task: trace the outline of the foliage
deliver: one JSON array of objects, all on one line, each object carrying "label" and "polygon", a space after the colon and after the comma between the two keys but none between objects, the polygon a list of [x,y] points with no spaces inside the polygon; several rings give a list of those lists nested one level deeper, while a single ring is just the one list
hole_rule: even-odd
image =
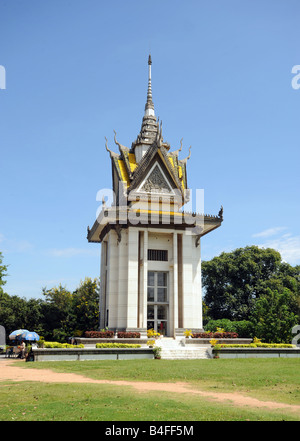
[{"label": "foliage", "polygon": [[7,269],[7,265],[2,264],[3,260],[3,256],[1,252],[0,253],[0,294],[1,292],[1,286],[2,286],[7,282],[2,279],[6,276],[7,276],[7,272],[6,274]]},{"label": "foliage", "polygon": [[154,346],[153,351],[155,360],[156,359],[160,359],[161,357],[161,353],[162,349],[161,346]]},{"label": "foliage", "polygon": [[92,330],[98,328],[99,320],[99,280],[95,279],[86,278],[73,293],[61,285],[49,289],[43,288],[43,298],[36,299],[34,298],[27,299],[5,293],[2,288],[5,282],[3,278],[6,274],[7,265],[2,265],[2,255],[0,252],[0,323],[6,330],[7,337],[13,330],[21,328],[28,329],[44,336],[46,340],[56,340],[60,342],[66,341],[68,337],[82,333],[87,329]]},{"label": "foliage", "polygon": [[76,332],[88,329],[93,330],[98,328],[99,322],[99,283],[97,279],[86,278],[74,292],[72,293],[61,285],[47,290],[44,287],[43,292],[46,299],[46,305],[47,323],[48,327],[44,332],[47,336],[53,332],[53,338],[62,341]]},{"label": "foliage", "polygon": [[286,288],[281,292],[268,288],[265,292],[257,301],[252,312],[252,319],[255,325],[255,332],[257,336],[265,341],[280,343],[291,341],[292,337],[291,331],[293,326],[297,324],[300,318],[295,313],[297,305],[295,296]]},{"label": "foliage", "polygon": [[43,345],[45,349],[46,348],[58,348],[62,349],[73,348],[84,348],[84,345],[82,344],[78,345],[74,345],[65,343],[55,342],[51,342],[45,341]]},{"label": "foliage", "polygon": [[209,314],[212,319],[226,318],[232,320],[246,320],[249,316],[256,299],[260,296],[262,284],[266,281],[278,275],[281,262],[281,258],[280,253],[272,249],[261,249],[256,246],[250,246],[237,249],[230,253],[223,252],[220,256],[216,257],[209,261],[202,263],[202,280],[205,291],[205,301],[209,309]]},{"label": "foliage", "polygon": [[217,345],[218,340],[214,339],[212,339],[208,342],[213,346]]},{"label": "foliage", "polygon": [[160,333],[156,332],[152,327],[152,329],[148,329],[147,332],[147,337],[149,338],[153,337],[156,338],[160,336]]},{"label": "foliage", "polygon": [[232,321],[228,319],[221,319],[217,320],[209,320],[205,327],[205,330],[209,330],[213,332],[217,331],[217,329],[221,327],[226,332],[230,332],[237,333],[240,338],[249,338],[253,337],[254,333],[254,326],[252,322],[248,320],[236,321]]},{"label": "foliage", "polygon": [[74,291],[73,296],[73,309],[76,310],[76,318],[77,330],[85,331],[86,329],[93,330],[97,330],[99,326],[99,288],[100,288],[98,279],[85,278],[85,279],[80,285],[78,289]]},{"label": "foliage", "polygon": [[230,253],[224,253],[208,262],[203,262],[202,267],[203,285],[205,292],[204,301],[207,307],[205,329],[213,330],[218,326],[230,332],[237,332],[240,337],[252,337],[256,335],[262,338],[267,342],[288,342],[292,340],[291,330],[294,325],[300,322],[300,265],[294,267],[281,261],[280,253],[270,248],[262,249],[255,246],[249,246],[244,248],[239,248]]},{"label": "foliage", "polygon": [[238,334],[237,334],[233,332],[203,332],[199,333],[195,333],[193,334],[193,338],[212,338],[212,337],[220,339],[231,338],[238,338]]},{"label": "foliage", "polygon": [[148,340],[147,343],[148,346],[154,346],[156,341],[154,340]]},{"label": "foliage", "polygon": [[139,344],[135,344],[117,343],[97,343],[96,346],[96,348],[139,348],[142,346]]},{"label": "foliage", "polygon": [[85,337],[88,338],[113,338],[114,336],[114,331],[110,331],[106,330],[108,331],[86,331],[84,334]]},{"label": "foliage", "polygon": [[117,333],[117,337],[120,338],[140,338],[141,336],[142,335],[138,332],[125,332],[121,331]]},{"label": "foliage", "polygon": [[191,330],[186,329],[184,332],[184,335],[186,338],[194,336],[193,335],[193,334]]},{"label": "foliage", "polygon": [[215,345],[215,349],[220,350],[218,349],[225,348],[294,348],[295,346],[291,344],[281,343],[280,344],[276,343],[253,343],[255,342],[248,344],[218,344],[217,347]]}]

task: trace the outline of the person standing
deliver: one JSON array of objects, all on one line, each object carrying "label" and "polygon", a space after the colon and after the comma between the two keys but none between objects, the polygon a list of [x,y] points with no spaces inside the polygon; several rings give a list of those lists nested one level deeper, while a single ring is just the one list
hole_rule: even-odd
[{"label": "person standing", "polygon": [[21,359],[24,359],[25,357],[25,352],[26,346],[24,341],[22,341],[21,346]]}]

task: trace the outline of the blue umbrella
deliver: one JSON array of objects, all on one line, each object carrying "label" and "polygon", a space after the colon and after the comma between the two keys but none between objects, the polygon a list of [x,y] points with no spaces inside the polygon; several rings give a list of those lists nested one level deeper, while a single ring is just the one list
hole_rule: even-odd
[{"label": "blue umbrella", "polygon": [[20,337],[21,337],[21,339],[28,341],[38,341],[40,337],[39,336],[36,332],[25,331],[27,332],[23,332]]},{"label": "blue umbrella", "polygon": [[9,335],[9,339],[12,340],[14,340],[20,337],[20,335],[21,335],[26,332],[30,332],[28,330],[24,329],[19,329],[14,331]]}]

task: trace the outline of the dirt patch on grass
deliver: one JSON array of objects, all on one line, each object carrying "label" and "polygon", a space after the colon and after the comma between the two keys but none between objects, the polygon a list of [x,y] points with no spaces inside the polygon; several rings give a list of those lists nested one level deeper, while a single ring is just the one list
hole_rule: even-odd
[{"label": "dirt patch on grass", "polygon": [[206,398],[215,400],[219,402],[231,402],[231,404],[238,406],[250,406],[255,408],[282,409],[290,410],[300,414],[300,405],[293,405],[271,401],[262,401],[255,398],[249,397],[236,392],[222,393],[203,391],[194,388],[187,383],[178,382],[174,383],[166,383],[133,381],[113,380],[95,380],[78,374],[66,373],[59,373],[46,369],[32,369],[28,368],[24,369],[16,365],[14,360],[7,359],[0,361],[0,381],[5,381],[10,380],[18,382],[27,381],[32,381],[50,383],[80,383],[107,384],[119,386],[129,386],[134,388],[141,393],[152,391],[163,391],[171,393],[181,393],[196,394]]}]

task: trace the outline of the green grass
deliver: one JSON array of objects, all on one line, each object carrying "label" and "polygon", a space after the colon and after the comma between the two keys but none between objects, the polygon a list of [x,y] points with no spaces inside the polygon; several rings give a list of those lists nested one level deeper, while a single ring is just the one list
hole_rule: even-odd
[{"label": "green grass", "polygon": [[[171,393],[156,391],[144,393],[139,393],[129,387],[120,387],[113,385],[87,384],[59,384],[28,382],[18,383],[6,382],[0,384],[0,421],[12,420],[19,421],[23,420],[102,421],[233,421],[246,420],[255,421],[300,420],[300,415],[287,410],[272,410],[265,408],[238,407],[228,402],[221,403],[196,395]],[[72,372],[96,379],[169,382],[187,382],[202,390],[217,392],[233,391],[265,400],[270,400],[292,404],[300,404],[300,359],[218,359],[216,360],[187,360],[183,361],[155,360],[119,360],[72,362],[44,362],[26,363],[18,362],[24,369],[32,368],[41,369],[48,368],[60,372]]]}]

